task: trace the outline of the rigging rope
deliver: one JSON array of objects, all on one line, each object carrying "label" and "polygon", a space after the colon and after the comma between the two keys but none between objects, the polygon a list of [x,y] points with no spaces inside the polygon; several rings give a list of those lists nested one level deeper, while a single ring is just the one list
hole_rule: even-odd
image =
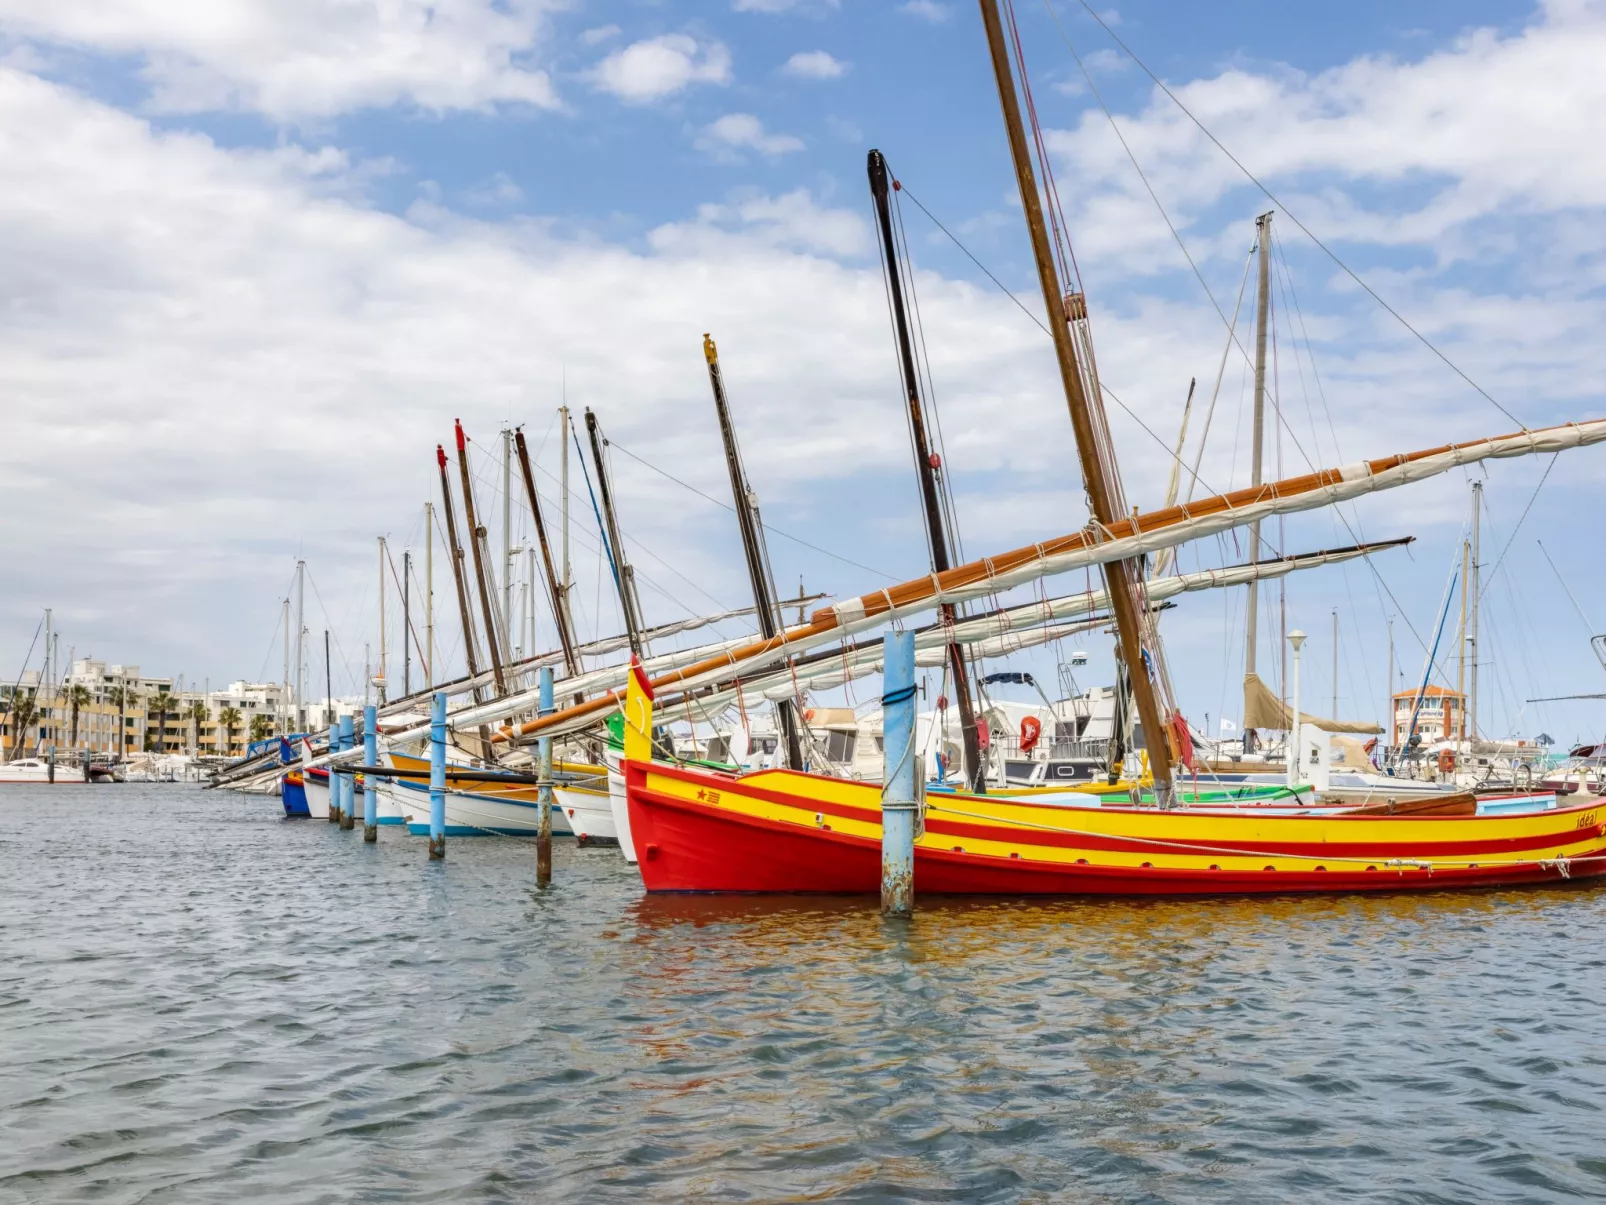
[{"label": "rigging rope", "polygon": [[[1340,269],[1431,352],[1481,396],[1525,432],[1528,426],[1492,396],[1385,300],[1318,237],[1194,115],[1182,101],[1114,31],[1102,15],[1086,0],[1077,0],[1081,6],[1149,78],[1240,172],[1293,222]],[[1052,0],[1045,0],[1052,12]]]}]

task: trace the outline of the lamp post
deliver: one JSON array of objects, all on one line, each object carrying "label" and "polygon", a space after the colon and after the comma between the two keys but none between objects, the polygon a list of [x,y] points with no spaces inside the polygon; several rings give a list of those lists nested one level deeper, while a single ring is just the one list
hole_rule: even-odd
[{"label": "lamp post", "polygon": [[1303,631],[1297,629],[1289,633],[1288,640],[1293,650],[1292,679],[1292,716],[1287,748],[1287,786],[1294,787],[1298,784],[1301,756],[1300,717],[1300,652],[1306,637]]}]

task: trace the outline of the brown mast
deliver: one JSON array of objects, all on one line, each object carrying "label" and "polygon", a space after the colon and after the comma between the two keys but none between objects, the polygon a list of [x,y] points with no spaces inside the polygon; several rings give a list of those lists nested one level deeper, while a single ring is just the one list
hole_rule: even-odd
[{"label": "brown mast", "polygon": [[481,549],[482,530],[478,525],[474,505],[470,474],[467,463],[466,440],[460,421],[454,420],[455,432],[465,512],[485,626],[485,634],[498,694],[506,694],[506,684],[498,645],[497,626],[491,603]]},{"label": "brown mast", "polygon": [[[466,666],[471,679],[479,675],[478,653],[472,614],[465,585],[463,567],[463,555],[455,525],[455,515],[447,469],[447,457],[442,446],[437,444],[437,457],[441,480],[444,524],[447,535],[463,630]],[[482,691],[477,686],[474,691],[476,702],[483,701]]]},{"label": "brown mast", "polygon": [[[568,674],[573,678],[581,672],[563,597],[564,589],[558,580],[545,527],[525,438],[520,428],[515,433],[515,444],[541,553],[554,619]],[[576,695],[576,702],[581,702],[582,696]]]},{"label": "brown mast", "polygon": [[[1034,169],[1032,165],[999,8],[999,0],[979,0],[1019,189],[1051,330],[1090,505],[1096,524],[1104,529],[1125,516],[1117,513],[1112,487],[1101,460],[1069,326],[1084,304],[1079,296],[1064,297],[1052,253]],[[1137,561],[1118,561],[1104,565],[1108,593],[1140,718],[1158,804],[1168,808],[1174,800],[1171,755],[1150,672],[1143,655],[1140,623],[1134,585],[1142,576]]]}]

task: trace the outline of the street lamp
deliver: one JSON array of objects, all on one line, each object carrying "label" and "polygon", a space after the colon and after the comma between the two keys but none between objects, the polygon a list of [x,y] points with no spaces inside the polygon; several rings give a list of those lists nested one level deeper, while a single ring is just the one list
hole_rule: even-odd
[{"label": "street lamp", "polygon": [[1296,629],[1288,634],[1288,640],[1293,650],[1292,683],[1292,707],[1291,728],[1288,739],[1287,770],[1287,786],[1294,787],[1298,784],[1301,755],[1300,714],[1300,652],[1306,637],[1303,631]]}]

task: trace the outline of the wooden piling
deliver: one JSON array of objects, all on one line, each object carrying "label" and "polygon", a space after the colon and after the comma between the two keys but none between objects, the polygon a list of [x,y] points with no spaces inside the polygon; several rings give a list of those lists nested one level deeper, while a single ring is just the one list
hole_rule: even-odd
[{"label": "wooden piling", "polygon": [[[540,813],[537,841],[537,886],[543,888],[550,884],[552,859],[552,831],[551,811],[553,804],[552,776],[553,772],[552,737],[544,736],[539,739],[539,774],[538,801]],[[539,690],[541,714],[550,714],[554,709],[554,672],[551,666],[542,666],[539,672]]]},{"label": "wooden piling", "polygon": [[[364,843],[377,843],[377,812],[378,778],[366,777],[364,787]],[[363,734],[364,752],[364,765],[370,766],[377,765],[377,709],[374,704],[365,705]]]},{"label": "wooden piling", "polygon": [[[341,807],[340,830],[351,831],[355,825],[355,774],[338,775],[330,772],[331,797],[338,787],[341,794]],[[342,752],[354,747],[354,718],[348,714],[341,717],[339,727],[339,747]]]},{"label": "wooden piling", "polygon": [[431,861],[444,859],[446,850],[445,831],[446,727],[447,696],[445,692],[437,692],[433,701],[430,732],[430,831],[428,856]]},{"label": "wooden piling", "polygon": [[881,911],[886,916],[906,918],[912,916],[914,892],[913,849],[916,817],[919,809],[919,772],[922,760],[916,747],[915,700],[915,642],[913,630],[888,632],[883,643],[883,751]]}]

